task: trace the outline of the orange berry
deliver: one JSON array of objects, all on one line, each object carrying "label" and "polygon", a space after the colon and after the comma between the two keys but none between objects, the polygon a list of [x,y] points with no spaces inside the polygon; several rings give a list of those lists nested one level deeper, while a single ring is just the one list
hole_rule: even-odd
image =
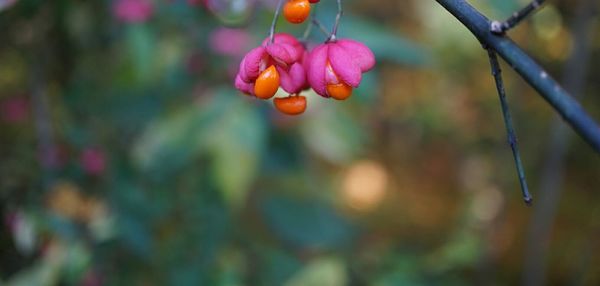
[{"label": "orange berry", "polygon": [[326,90],[327,88],[327,94],[331,97],[337,100],[344,100],[348,98],[352,95],[352,91],[353,91],[352,87],[344,83],[340,83],[338,84],[331,84],[327,85]]},{"label": "orange berry", "polygon": [[295,96],[291,96],[283,98],[274,98],[274,104],[276,109],[285,114],[290,115],[298,115],[304,113],[306,109],[307,104],[306,97],[299,95]]},{"label": "orange berry", "polygon": [[284,17],[291,23],[298,24],[303,22],[309,17],[311,8],[309,0],[289,0],[285,5],[283,9]]},{"label": "orange berry", "polygon": [[269,99],[274,96],[278,89],[280,84],[280,78],[279,74],[276,69],[272,64],[271,66],[263,71],[259,76],[255,82],[254,92],[256,96],[261,99]]}]

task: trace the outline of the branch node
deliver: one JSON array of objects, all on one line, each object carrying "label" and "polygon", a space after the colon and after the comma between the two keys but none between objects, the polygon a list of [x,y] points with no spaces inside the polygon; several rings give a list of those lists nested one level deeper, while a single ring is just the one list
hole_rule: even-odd
[{"label": "branch node", "polygon": [[502,23],[499,21],[495,21],[497,20],[493,21],[492,21],[490,25],[490,31],[494,34],[499,35],[503,35],[504,33],[504,31]]},{"label": "branch node", "polygon": [[506,20],[502,22],[498,21],[492,21],[490,25],[490,31],[494,34],[499,35],[503,35],[509,30],[515,27],[541,7],[545,0],[534,0],[526,6],[520,10],[513,13],[513,15]]}]

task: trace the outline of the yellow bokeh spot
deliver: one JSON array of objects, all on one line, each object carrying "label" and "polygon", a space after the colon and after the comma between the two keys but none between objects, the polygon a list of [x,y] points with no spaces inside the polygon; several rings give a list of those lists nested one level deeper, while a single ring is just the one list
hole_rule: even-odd
[{"label": "yellow bokeh spot", "polygon": [[388,175],[386,170],[380,163],[373,161],[361,161],[350,166],[343,176],[342,187],[342,195],[345,203],[354,209],[361,211],[368,211],[378,206],[384,198],[388,184]]}]

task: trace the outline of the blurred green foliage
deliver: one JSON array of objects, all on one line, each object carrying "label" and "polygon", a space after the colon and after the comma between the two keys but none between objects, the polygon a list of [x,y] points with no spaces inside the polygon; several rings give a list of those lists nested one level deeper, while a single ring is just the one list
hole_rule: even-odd
[{"label": "blurred green foliage", "polygon": [[[224,54],[215,47],[214,36],[224,25],[233,26],[250,38],[239,46],[243,53],[259,43],[267,34],[274,1],[207,1],[217,6],[203,6],[200,1],[156,0],[149,20],[129,24],[114,17],[114,1],[21,1],[0,8],[0,126],[0,213],[3,219],[0,235],[0,284],[14,285],[473,285],[516,284],[520,278],[530,211],[519,200],[518,183],[504,137],[500,111],[485,56],[476,40],[433,1],[344,1],[347,11],[340,28],[341,35],[363,41],[374,50],[378,63],[349,101],[335,103],[308,92],[308,113],[292,118],[278,114],[270,104],[241,95],[231,86],[241,55]],[[552,284],[579,283],[589,285],[599,284],[597,246],[600,174],[600,161],[578,138],[567,153],[565,193],[552,236],[547,238],[551,251],[547,261]],[[552,110],[510,71],[506,80],[531,184],[537,187]],[[556,75],[569,55],[567,41],[573,1],[556,1],[547,19],[564,19],[552,36],[528,23],[513,32],[515,37]],[[489,16],[504,17],[520,6],[523,0],[472,1]],[[335,1],[322,1],[316,10],[324,25],[333,24]],[[583,103],[600,119],[599,98],[589,97]],[[280,22],[280,30],[300,35],[303,29]],[[596,95],[600,86],[591,78],[585,92]],[[593,62],[597,64],[600,46],[595,40]],[[314,32],[311,41],[323,41],[323,36]]]}]

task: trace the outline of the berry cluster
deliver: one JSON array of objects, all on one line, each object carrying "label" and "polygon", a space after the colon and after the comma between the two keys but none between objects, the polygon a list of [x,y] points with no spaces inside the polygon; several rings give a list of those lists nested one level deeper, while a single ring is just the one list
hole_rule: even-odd
[{"label": "berry cluster", "polygon": [[[305,96],[300,95],[301,91],[312,88],[316,93],[326,98],[332,98],[338,100],[344,100],[350,97],[354,88],[359,86],[364,72],[371,70],[375,64],[375,59],[371,50],[363,44],[352,39],[336,39],[337,21],[336,25],[324,43],[318,45],[309,51],[306,43],[289,34],[283,33],[274,34],[274,24],[272,27],[270,36],[258,47],[248,52],[241,62],[235,81],[236,88],[246,94],[260,99],[267,100],[273,97],[280,87],[290,95],[284,98],[274,98],[274,104],[277,110],[289,115],[300,115],[306,110],[307,102]],[[292,23],[303,23],[309,16],[311,8],[310,3],[317,3],[319,0],[288,0],[283,9],[285,18]],[[314,18],[310,25],[318,22]],[[341,14],[340,8],[338,19]]]}]

